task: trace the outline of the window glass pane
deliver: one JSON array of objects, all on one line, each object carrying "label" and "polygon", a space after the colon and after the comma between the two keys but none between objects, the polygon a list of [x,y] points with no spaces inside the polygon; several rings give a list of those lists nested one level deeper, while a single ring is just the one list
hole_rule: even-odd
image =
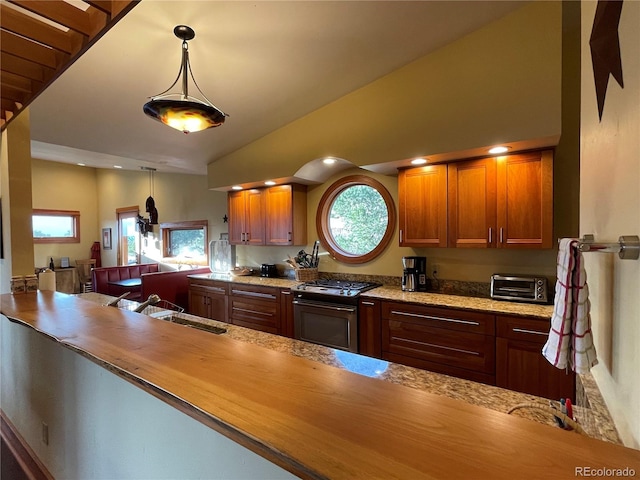
[{"label": "window glass pane", "polygon": [[385,234],[388,223],[388,212],[386,204],[382,196],[376,189],[366,185],[355,185],[345,189],[337,195],[330,209],[329,222],[330,232],[338,247],[348,254],[357,255],[362,255],[370,252],[376,248]]},{"label": "window glass pane", "polygon": [[205,256],[205,240],[204,229],[185,229],[183,230],[171,230],[170,235],[170,248],[171,256],[193,258]]},{"label": "window glass pane", "polygon": [[75,222],[74,217],[57,215],[53,216],[41,215],[33,215],[32,218],[33,232],[33,236],[37,238],[47,238],[51,237],[64,238],[72,238],[75,236],[74,231],[74,226]]},{"label": "window glass pane", "polygon": [[121,221],[121,256],[123,265],[128,265],[137,264],[139,261],[139,257],[138,253],[140,249],[139,241],[140,237],[136,229],[136,217],[124,217],[120,219]]}]

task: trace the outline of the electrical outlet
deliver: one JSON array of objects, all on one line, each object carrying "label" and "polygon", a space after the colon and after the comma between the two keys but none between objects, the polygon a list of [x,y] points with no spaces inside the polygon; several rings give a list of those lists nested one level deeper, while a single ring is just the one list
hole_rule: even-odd
[{"label": "electrical outlet", "polygon": [[439,265],[437,264],[433,264],[432,267],[432,276],[436,278],[439,272]]},{"label": "electrical outlet", "polygon": [[49,434],[48,425],[44,422],[42,422],[42,443],[46,445],[50,444],[49,443]]}]

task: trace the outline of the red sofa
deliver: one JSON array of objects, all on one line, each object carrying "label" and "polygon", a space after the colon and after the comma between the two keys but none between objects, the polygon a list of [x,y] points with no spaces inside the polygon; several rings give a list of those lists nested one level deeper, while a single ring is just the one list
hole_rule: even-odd
[{"label": "red sofa", "polygon": [[141,299],[146,299],[151,294],[157,294],[161,299],[172,303],[188,310],[188,290],[189,288],[188,275],[205,274],[211,273],[209,267],[202,267],[204,268],[177,270],[179,271],[165,271],[154,273],[146,273],[141,276],[142,283],[141,294]]},{"label": "red sofa", "polygon": [[141,286],[133,287],[126,287],[109,283],[135,278],[140,279],[143,274],[159,271],[159,264],[138,264],[123,266],[93,268],[92,273],[93,291],[96,292],[117,297],[128,291],[130,292],[126,298],[129,300],[137,300],[142,299]]}]

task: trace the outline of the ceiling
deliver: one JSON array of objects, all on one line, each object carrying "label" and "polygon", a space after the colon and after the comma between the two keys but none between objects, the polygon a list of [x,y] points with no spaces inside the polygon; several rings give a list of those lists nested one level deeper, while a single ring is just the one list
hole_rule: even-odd
[{"label": "ceiling", "polygon": [[[101,31],[109,30],[35,99],[29,107],[32,141],[32,157],[104,168],[119,165],[126,169],[154,168],[162,172],[206,174],[208,164],[316,109],[523,6],[522,1],[300,1],[164,1],[142,0],[116,23],[105,24]],[[195,30],[196,36],[189,44],[190,60],[198,86],[215,105],[229,115],[223,126],[186,135],[150,119],[142,113],[142,106],[150,97],[167,89],[178,75],[182,42],[173,35],[173,27],[184,23]],[[122,2],[86,2],[93,6]],[[20,3],[50,3],[28,0]]]}]

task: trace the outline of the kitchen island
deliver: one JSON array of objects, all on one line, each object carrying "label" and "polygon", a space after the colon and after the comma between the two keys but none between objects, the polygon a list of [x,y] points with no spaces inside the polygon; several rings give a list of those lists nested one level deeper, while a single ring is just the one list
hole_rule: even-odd
[{"label": "kitchen island", "polygon": [[[376,379],[297,356],[233,338],[233,325],[225,335],[213,335],[128,311],[53,292],[22,295],[2,295],[2,313],[19,324],[31,328],[112,372],[297,476],[305,478],[517,478],[573,478],[577,468],[631,468],[640,473],[640,452],[485,408],[439,394]],[[293,348],[306,348],[301,343],[287,339]]]}]

